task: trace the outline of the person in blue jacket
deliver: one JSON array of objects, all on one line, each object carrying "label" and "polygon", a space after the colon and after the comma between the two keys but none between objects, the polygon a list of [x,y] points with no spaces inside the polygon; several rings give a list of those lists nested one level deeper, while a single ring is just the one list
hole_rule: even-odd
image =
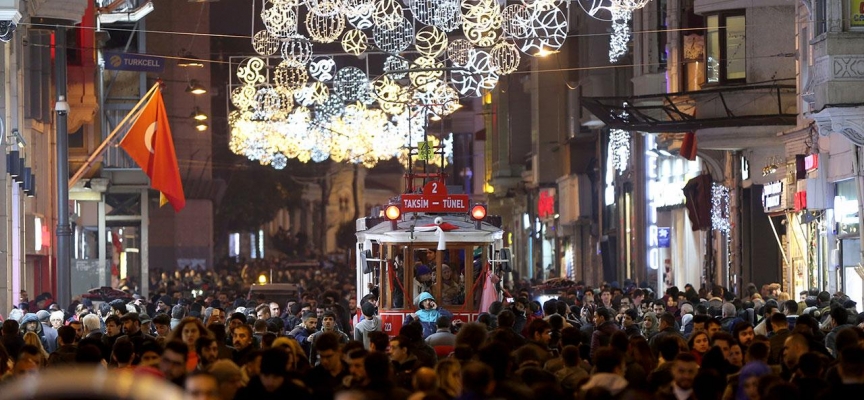
[{"label": "person in blue jacket", "polygon": [[419,309],[417,312],[407,315],[406,320],[402,325],[406,325],[414,320],[419,320],[423,328],[423,337],[424,339],[437,331],[436,321],[441,316],[446,316],[452,319],[452,313],[443,308],[439,308],[435,298],[428,292],[423,292],[418,296],[417,303]]}]

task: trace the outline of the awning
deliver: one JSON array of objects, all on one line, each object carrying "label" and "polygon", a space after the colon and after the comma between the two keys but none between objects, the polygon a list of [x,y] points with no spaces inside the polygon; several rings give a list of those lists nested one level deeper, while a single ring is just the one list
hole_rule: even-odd
[{"label": "awning", "polygon": [[610,128],[655,133],[693,132],[700,129],[730,127],[795,125],[798,113],[796,102],[796,87],[792,85],[771,85],[734,86],[690,92],[668,93],[623,97],[582,97],[581,104]]}]

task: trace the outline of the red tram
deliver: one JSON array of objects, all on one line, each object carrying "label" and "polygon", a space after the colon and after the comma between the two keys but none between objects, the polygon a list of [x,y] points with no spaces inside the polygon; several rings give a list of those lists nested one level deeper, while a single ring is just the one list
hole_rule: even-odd
[{"label": "red tram", "polygon": [[500,218],[486,215],[486,205],[472,204],[467,194],[448,194],[443,181],[435,180],[427,183],[419,194],[404,194],[387,206],[382,216],[361,218],[356,221],[357,251],[357,299],[367,295],[373,287],[379,288],[379,313],[384,325],[384,331],[390,335],[397,335],[406,316],[418,310],[415,300],[420,293],[427,291],[433,295],[439,306],[453,313],[453,321],[473,322],[494,295],[500,301],[500,292],[492,288],[491,276],[498,271],[509,271],[510,250],[502,248],[503,231],[500,227]]}]

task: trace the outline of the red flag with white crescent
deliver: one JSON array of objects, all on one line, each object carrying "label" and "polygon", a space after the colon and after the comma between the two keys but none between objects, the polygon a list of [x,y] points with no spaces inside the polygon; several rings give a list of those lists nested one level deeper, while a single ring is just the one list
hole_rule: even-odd
[{"label": "red flag with white crescent", "polygon": [[120,145],[150,178],[152,187],[160,191],[163,196],[169,201],[176,213],[185,207],[185,198],[170,127],[161,92],[157,89],[139,113]]}]

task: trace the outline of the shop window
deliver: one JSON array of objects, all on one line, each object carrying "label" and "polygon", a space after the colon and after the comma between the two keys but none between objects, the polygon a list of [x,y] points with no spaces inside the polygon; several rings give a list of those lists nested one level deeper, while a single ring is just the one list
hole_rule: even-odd
[{"label": "shop window", "polygon": [[744,81],[746,77],[746,17],[742,14],[733,15],[719,14],[707,16],[706,45],[706,58],[705,73],[708,84],[721,84]]},{"label": "shop window", "polygon": [[834,203],[835,219],[838,225],[838,232],[836,236],[857,235],[859,227],[858,206],[857,185],[854,179],[850,179],[836,183]]}]

